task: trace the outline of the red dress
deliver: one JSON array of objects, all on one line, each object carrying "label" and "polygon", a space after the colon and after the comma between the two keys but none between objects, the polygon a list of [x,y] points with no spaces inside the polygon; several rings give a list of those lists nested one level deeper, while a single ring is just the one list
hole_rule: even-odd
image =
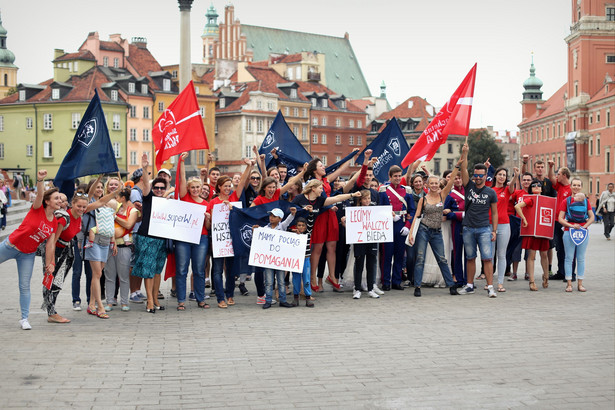
[{"label": "red dress", "polygon": [[[339,224],[335,213],[331,209],[319,214],[316,219],[312,233],[311,242],[313,244],[321,244],[327,242],[337,242],[339,239]],[[327,179],[323,177],[322,181],[323,185],[323,190],[328,198],[331,194],[331,187]]]}]

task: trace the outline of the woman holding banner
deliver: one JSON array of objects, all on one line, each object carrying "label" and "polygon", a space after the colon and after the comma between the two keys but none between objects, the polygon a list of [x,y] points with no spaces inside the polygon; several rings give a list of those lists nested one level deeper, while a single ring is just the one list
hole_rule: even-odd
[{"label": "woman holding banner", "polygon": [[[583,201],[572,201],[571,198],[582,192],[582,181],[578,178],[571,179],[571,196],[562,201],[559,209],[563,209],[559,212],[558,221],[564,228],[564,234],[563,239],[565,250],[565,278],[567,282],[566,292],[572,292],[572,270],[573,260],[576,250],[577,268],[578,291],[585,292],[586,290],[583,286],[584,273],[585,267],[585,255],[588,243],[588,233],[587,229],[594,221],[595,217],[591,205],[587,199]],[[578,235],[573,239],[570,229],[578,230]]]},{"label": "woman holding banner", "polygon": [[[335,211],[337,209],[329,209],[317,215],[311,239],[312,243],[311,266],[311,285],[313,291],[318,292],[322,290],[322,279],[325,272],[318,272],[318,285],[316,286],[316,275],[320,258],[323,251],[323,246],[326,246],[326,256],[328,268],[328,276],[326,280],[334,289],[334,291],[341,291],[341,288],[335,276],[336,258],[336,248],[339,237],[339,226]],[[332,188],[328,180],[334,181],[349,168],[350,161],[345,162],[335,171],[327,175],[325,167],[319,158],[315,156],[303,169],[305,173],[304,180],[309,181],[313,179],[320,182],[320,194],[325,198],[331,196]],[[355,147],[354,151],[355,155],[359,153],[359,149]],[[327,203],[331,206],[340,200]],[[346,194],[336,196],[347,198]],[[301,194],[297,198],[302,198]],[[306,194],[303,198],[307,198]]]},{"label": "woman holding banner", "polygon": [[[214,255],[212,268],[214,285],[219,308],[227,308],[227,306],[235,304],[234,298],[235,280],[234,261],[236,256],[222,257],[216,257]],[[218,196],[211,200],[207,207],[208,216],[206,219],[207,229],[211,229],[211,218],[214,206],[219,204],[239,201],[250,173],[254,164],[250,159],[245,159],[246,167],[234,192],[231,193],[233,187],[231,178],[225,175],[219,177],[216,183],[216,192],[218,192]],[[240,266],[244,266],[242,255],[237,255],[237,261]],[[222,274],[225,269],[226,282],[224,287],[223,285]],[[245,260],[245,269],[247,269],[247,257]]]},{"label": "woman holding banner", "polygon": [[[154,313],[158,307],[158,300],[157,300],[160,284],[160,274],[165,263],[166,259],[166,239],[148,235],[151,216],[152,202],[153,197],[165,197],[165,192],[168,188],[166,179],[159,177],[155,178],[150,185],[149,177],[147,179],[149,162],[146,154],[144,153],[141,161],[144,176],[143,183],[142,221],[137,232],[139,239],[135,248],[135,263],[131,274],[144,279],[147,296],[147,304],[146,308],[148,313]],[[184,288],[184,298],[185,296],[185,286]],[[161,306],[159,310],[164,309]]]}]

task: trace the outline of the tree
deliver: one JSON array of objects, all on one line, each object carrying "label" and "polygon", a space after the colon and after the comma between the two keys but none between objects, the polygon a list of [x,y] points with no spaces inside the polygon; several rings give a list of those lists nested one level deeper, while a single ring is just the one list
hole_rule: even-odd
[{"label": "tree", "polygon": [[501,148],[497,144],[495,140],[486,129],[480,129],[470,133],[468,137],[469,152],[468,155],[468,168],[471,169],[476,163],[484,163],[488,158],[493,167],[496,169],[502,165],[505,161]]}]

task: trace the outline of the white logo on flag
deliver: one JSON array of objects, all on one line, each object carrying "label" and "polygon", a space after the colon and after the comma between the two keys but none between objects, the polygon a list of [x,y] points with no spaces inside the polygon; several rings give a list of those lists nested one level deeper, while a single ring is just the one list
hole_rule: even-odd
[{"label": "white logo on flag", "polygon": [[87,148],[92,143],[96,136],[97,130],[97,123],[96,118],[92,118],[85,123],[80,133],[77,138],[78,142],[85,146]]},{"label": "white logo on flag", "polygon": [[240,229],[240,237],[242,241],[246,247],[250,247],[251,246],[253,230],[251,225],[247,224],[244,224]]},{"label": "white logo on flag", "polygon": [[401,152],[401,147],[398,139],[397,137],[392,139],[391,139],[388,144],[389,148],[393,151],[396,156],[400,156]]},{"label": "white logo on flag", "polygon": [[273,131],[269,131],[269,132],[266,136],[263,143],[263,148],[267,148],[273,144],[275,140],[275,132]]}]

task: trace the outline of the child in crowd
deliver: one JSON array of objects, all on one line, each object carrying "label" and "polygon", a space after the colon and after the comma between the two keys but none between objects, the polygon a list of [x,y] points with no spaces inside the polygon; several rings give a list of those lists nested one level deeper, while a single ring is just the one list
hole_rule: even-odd
[{"label": "child in crowd", "polygon": [[310,285],[311,267],[310,261],[311,253],[311,235],[314,224],[315,218],[312,207],[309,205],[304,208],[309,212],[307,218],[298,218],[296,222],[296,229],[298,234],[307,235],[307,242],[303,272],[292,272],[293,291],[294,301],[293,306],[299,306],[299,295],[301,288],[301,284],[303,283],[304,294],[306,299],[306,306],[312,308],[314,304],[311,299],[311,289]]},{"label": "child in crowd", "polygon": [[[364,243],[360,244],[354,244],[354,255],[355,259],[354,266],[354,284],[353,299],[361,298],[363,266],[365,265],[367,272],[367,289],[368,295],[372,298],[378,298],[380,297],[373,289],[376,278],[376,271],[378,243]],[[370,206],[371,202],[371,192],[365,189],[360,191],[361,196],[356,199],[356,206]],[[395,218],[400,219],[400,215],[394,215]]]}]

